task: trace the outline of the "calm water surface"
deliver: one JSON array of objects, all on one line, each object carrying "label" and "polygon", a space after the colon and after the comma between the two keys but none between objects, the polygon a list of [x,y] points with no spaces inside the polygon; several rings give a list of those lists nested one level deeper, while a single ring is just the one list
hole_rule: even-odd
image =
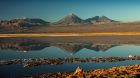
[{"label": "calm water surface", "polygon": [[126,45],[122,46],[116,46],[111,48],[106,51],[96,51],[89,49],[84,48],[76,52],[70,52],[60,48],[53,46],[44,48],[44,49],[37,51],[29,51],[25,52],[10,50],[0,50],[0,59],[17,59],[32,58],[82,58],[97,57],[126,57],[130,55],[140,55],[140,46],[131,46]]}]

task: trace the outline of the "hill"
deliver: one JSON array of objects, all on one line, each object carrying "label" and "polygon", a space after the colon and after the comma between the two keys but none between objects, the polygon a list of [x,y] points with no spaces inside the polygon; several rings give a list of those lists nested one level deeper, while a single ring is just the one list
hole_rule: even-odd
[{"label": "hill", "polygon": [[49,24],[49,22],[47,22],[41,19],[34,19],[30,18],[32,19],[28,18],[17,18],[19,19],[5,20],[1,20],[0,23],[0,32],[21,32],[21,31],[29,29],[30,27],[39,26],[48,26]]},{"label": "hill", "polygon": [[108,23],[117,22],[117,21],[107,18],[109,17],[103,16],[94,16],[96,17],[89,18],[84,21],[94,24],[104,24]]},{"label": "hill", "polygon": [[52,24],[55,25],[79,25],[87,23],[86,22],[76,15],[72,13],[72,14],[66,16],[58,21]]}]

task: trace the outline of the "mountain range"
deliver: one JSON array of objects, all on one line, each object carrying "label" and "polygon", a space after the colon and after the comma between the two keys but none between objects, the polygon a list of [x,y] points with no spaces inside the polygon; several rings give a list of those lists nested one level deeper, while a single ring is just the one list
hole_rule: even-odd
[{"label": "mountain range", "polygon": [[[48,25],[50,27],[54,26],[52,27],[63,26],[71,26],[80,25],[78,26],[85,25],[104,24],[117,22],[119,22],[114,20],[107,18],[109,17],[103,16],[97,16],[90,18],[84,20],[79,17],[76,15],[72,13],[73,14],[70,14],[68,15],[56,22],[48,22],[41,19],[33,18],[20,18],[9,20],[1,20],[0,23],[0,33],[15,33],[19,32],[17,33],[32,32],[46,32],[51,30],[44,30],[47,29]],[[41,27],[46,27],[45,29],[43,28],[41,30]]]},{"label": "mountain range", "polygon": [[79,17],[76,15],[72,13],[73,14],[70,14],[66,16],[58,21],[54,23],[51,24],[54,25],[77,25],[90,24],[104,24],[108,23],[119,22],[114,20],[107,18],[109,17],[103,16],[97,16],[90,18],[84,20]]},{"label": "mountain range", "polygon": [[20,18],[9,20],[1,20],[0,22],[0,26],[15,26],[26,27],[35,26],[46,25],[50,25],[48,24],[53,25],[77,25],[81,24],[79,25],[84,24],[98,24],[102,23],[100,24],[105,23],[118,22],[111,19],[107,18],[109,17],[103,16],[97,16],[90,18],[89,18],[85,20],[82,19],[76,15],[72,13],[73,14],[70,14],[68,15],[56,22],[51,23],[43,20],[41,19],[36,19],[30,18],[32,19],[28,18]]}]

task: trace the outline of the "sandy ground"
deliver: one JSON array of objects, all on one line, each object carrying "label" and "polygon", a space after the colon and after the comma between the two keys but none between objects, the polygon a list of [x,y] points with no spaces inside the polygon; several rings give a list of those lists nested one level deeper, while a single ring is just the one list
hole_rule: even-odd
[{"label": "sandy ground", "polygon": [[0,37],[41,37],[54,36],[61,36],[59,37],[63,36],[61,37],[65,36],[63,37],[68,36],[72,37],[75,36],[140,36],[140,32],[96,32],[92,33],[34,33],[20,34],[0,34]]}]

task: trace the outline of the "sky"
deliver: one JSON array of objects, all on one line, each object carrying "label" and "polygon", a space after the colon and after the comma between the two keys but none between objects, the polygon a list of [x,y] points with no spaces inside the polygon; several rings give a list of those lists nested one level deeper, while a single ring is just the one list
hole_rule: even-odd
[{"label": "sky", "polygon": [[99,16],[106,16],[114,20],[121,21],[126,21],[124,22],[131,21],[140,21],[140,0],[0,0],[0,19],[2,20],[6,19],[7,20],[17,18],[21,18],[25,17],[30,18],[40,18],[47,21],[52,22],[58,21],[58,20],[71,13],[73,13],[83,19],[92,18],[90,17]]}]

